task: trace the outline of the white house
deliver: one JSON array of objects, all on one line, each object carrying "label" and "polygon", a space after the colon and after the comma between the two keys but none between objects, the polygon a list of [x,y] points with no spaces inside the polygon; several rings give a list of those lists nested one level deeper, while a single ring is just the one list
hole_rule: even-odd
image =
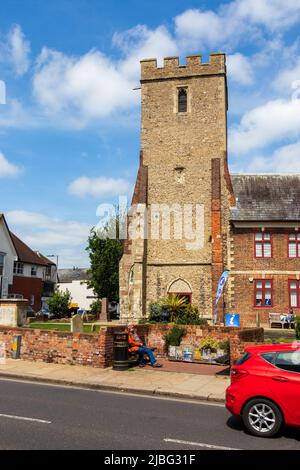
[{"label": "white house", "polygon": [[0,297],[5,298],[23,298],[28,300],[30,305],[35,312],[39,311],[44,303],[53,295],[56,283],[57,269],[56,265],[51,261],[40,253],[33,250],[9,230],[4,215],[0,213]]},{"label": "white house", "polygon": [[0,298],[7,298],[9,285],[13,284],[14,268],[14,262],[17,261],[17,255],[16,250],[12,241],[9,229],[6,222],[4,215],[0,213]]},{"label": "white house", "polygon": [[95,295],[93,290],[87,287],[86,281],[88,280],[88,276],[87,269],[80,269],[75,267],[72,269],[58,269],[58,282],[57,286],[60,291],[63,292],[69,291],[71,295],[72,299],[72,303],[77,303],[80,309],[89,310],[91,305],[98,298]]}]

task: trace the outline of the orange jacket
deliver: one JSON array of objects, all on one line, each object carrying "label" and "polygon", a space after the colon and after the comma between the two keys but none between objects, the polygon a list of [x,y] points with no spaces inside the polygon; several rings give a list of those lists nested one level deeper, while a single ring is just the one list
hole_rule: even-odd
[{"label": "orange jacket", "polygon": [[129,346],[128,351],[131,352],[138,351],[139,347],[143,346],[143,343],[140,341],[137,340],[140,339],[138,336],[130,332],[129,331],[128,340]]}]

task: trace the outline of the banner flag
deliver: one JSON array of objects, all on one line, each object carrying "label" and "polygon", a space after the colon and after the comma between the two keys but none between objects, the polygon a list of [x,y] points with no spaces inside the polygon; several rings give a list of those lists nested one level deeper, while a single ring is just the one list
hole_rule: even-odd
[{"label": "banner flag", "polygon": [[229,275],[229,270],[225,270],[222,274],[219,280],[217,292],[216,296],[214,322],[215,324],[217,320],[217,308],[218,302],[221,296],[225,285]]}]

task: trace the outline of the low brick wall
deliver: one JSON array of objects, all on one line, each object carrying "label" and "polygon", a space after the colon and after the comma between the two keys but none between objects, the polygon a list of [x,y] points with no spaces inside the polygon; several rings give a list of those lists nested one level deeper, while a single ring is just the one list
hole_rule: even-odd
[{"label": "low brick wall", "polygon": [[[205,337],[211,337],[218,341],[224,341],[229,339],[230,343],[230,353],[231,363],[240,357],[244,350],[245,346],[251,345],[264,342],[264,332],[263,328],[248,328],[212,327],[202,327],[195,325],[184,326],[186,333],[182,340],[182,345],[198,345]],[[166,356],[167,352],[164,337],[171,330],[172,326],[170,325],[157,325],[139,325],[138,330],[139,334],[144,335],[147,343],[149,346],[157,348],[157,354],[160,356]]]},{"label": "low brick wall", "polygon": [[22,335],[21,348],[21,358],[27,360],[48,362],[63,364],[86,365],[103,368],[111,366],[113,358],[113,332],[122,329],[118,327],[102,327],[99,333],[90,333],[86,334],[78,333],[61,332],[49,330],[41,330],[26,328],[15,328],[0,326],[0,342],[5,342],[6,346],[6,356],[11,358],[14,335]]},{"label": "low brick wall", "polygon": [[[111,367],[113,359],[113,348],[114,332],[124,330],[125,326],[102,327],[99,333],[87,333],[89,334],[61,332],[50,330],[41,330],[26,328],[16,328],[0,326],[0,342],[5,342],[7,358],[12,355],[13,336],[22,335],[21,350],[21,358],[27,360],[49,362],[63,364],[87,365],[100,368]],[[260,343],[264,341],[264,330],[260,328],[251,328],[201,327],[193,325],[185,327],[187,332],[182,341],[182,345],[198,345],[204,338],[209,336],[219,341],[230,339],[231,363],[243,353],[244,348],[250,344]],[[172,325],[137,325],[138,333],[145,336],[147,344],[152,347],[157,347],[157,356],[166,356],[167,352],[164,337],[170,330]]]}]

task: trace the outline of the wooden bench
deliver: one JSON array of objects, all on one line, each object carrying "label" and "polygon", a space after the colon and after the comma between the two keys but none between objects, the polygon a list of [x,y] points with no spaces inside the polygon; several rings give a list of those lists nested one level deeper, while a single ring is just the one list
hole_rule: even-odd
[{"label": "wooden bench", "polygon": [[[274,327],[284,328],[289,326],[289,321],[288,323],[286,319],[282,319],[282,316],[285,314],[279,313],[269,313],[269,324],[271,328]],[[295,327],[295,322],[293,321],[290,322],[290,327],[293,328]]]}]

